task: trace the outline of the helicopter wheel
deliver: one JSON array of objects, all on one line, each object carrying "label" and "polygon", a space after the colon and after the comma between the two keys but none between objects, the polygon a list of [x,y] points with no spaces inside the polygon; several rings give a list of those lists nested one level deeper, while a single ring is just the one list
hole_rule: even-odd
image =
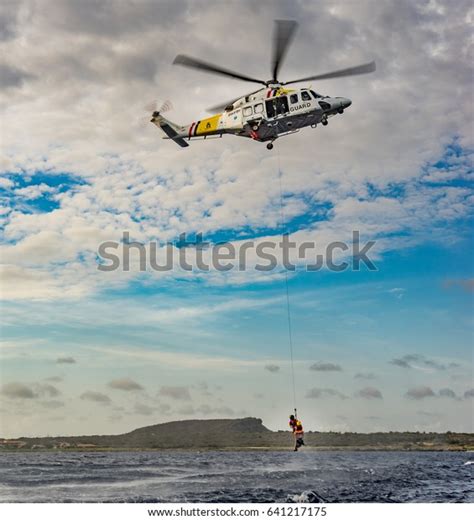
[{"label": "helicopter wheel", "polygon": [[266,146],[268,150],[272,150],[273,149],[273,145],[272,143],[268,143]]},{"label": "helicopter wheel", "polygon": [[328,125],[328,121],[325,119],[326,120],[322,120],[321,122],[323,126],[327,126]]},{"label": "helicopter wheel", "polygon": [[341,114],[345,113],[344,112],[344,110],[345,109],[342,108],[338,109],[338,113]]}]

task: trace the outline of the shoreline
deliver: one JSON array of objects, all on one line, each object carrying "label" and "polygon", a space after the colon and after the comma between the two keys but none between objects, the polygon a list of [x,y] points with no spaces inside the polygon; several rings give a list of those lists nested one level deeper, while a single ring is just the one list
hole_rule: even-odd
[{"label": "shoreline", "polygon": [[[11,448],[0,450],[0,454],[17,453],[66,453],[77,452],[81,453],[110,452],[182,452],[186,453],[199,452],[268,452],[293,452],[293,446],[258,447],[245,446],[243,447],[196,447],[192,448],[186,447],[181,448],[177,447],[144,448],[122,447],[118,448],[108,447],[86,448],[41,448],[36,449],[26,448]],[[415,447],[406,448],[394,446],[392,447],[380,447],[340,446],[329,447],[325,446],[306,446],[301,448],[301,452],[329,452],[333,451],[338,452],[444,452],[463,452],[470,453],[474,452],[474,446],[444,447]]]},{"label": "shoreline", "polygon": [[[240,452],[245,451],[285,451],[294,449],[294,438],[290,431],[272,431],[265,427],[261,419],[250,417],[238,419],[221,419],[174,421],[141,427],[127,433],[102,435],[68,435],[37,437],[19,437],[15,439],[0,439],[0,452],[23,452],[27,451],[52,452],[82,451],[91,452],[120,451],[185,451],[189,452],[204,451]],[[368,433],[346,432],[323,432],[307,431],[305,435],[305,451],[346,451],[359,452],[380,451],[436,451],[453,452],[474,450],[474,433],[440,432],[380,432]]]}]

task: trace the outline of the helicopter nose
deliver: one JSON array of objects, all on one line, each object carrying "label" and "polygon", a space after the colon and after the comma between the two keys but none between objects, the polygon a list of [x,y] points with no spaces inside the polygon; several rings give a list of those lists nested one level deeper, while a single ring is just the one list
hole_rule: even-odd
[{"label": "helicopter nose", "polygon": [[352,101],[350,99],[346,98],[342,98],[341,100],[341,104],[342,108],[346,108],[350,106],[352,103]]}]

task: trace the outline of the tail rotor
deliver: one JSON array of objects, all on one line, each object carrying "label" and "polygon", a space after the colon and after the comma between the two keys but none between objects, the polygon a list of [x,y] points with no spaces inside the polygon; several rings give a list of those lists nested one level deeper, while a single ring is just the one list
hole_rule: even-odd
[{"label": "tail rotor", "polygon": [[162,100],[152,100],[146,104],[141,108],[150,115],[140,117],[138,120],[141,127],[146,127],[150,121],[159,116],[160,114],[165,113],[173,109],[173,106],[170,100],[160,101]]},{"label": "tail rotor", "polygon": [[173,106],[170,100],[166,100],[160,103],[158,100],[153,100],[145,105],[144,108],[147,112],[151,112],[153,117],[157,117],[162,113],[168,112],[168,111],[172,110]]}]

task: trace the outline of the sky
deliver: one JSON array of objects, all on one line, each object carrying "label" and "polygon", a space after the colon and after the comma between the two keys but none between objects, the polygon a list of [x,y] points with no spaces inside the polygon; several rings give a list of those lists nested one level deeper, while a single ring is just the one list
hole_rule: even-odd
[{"label": "sky", "polygon": [[[472,2],[437,1],[171,1],[14,1],[2,2],[0,32],[1,155],[0,160],[1,289],[0,436],[119,433],[155,423],[181,419],[260,417],[270,429],[285,429],[295,403],[307,431],[473,431],[473,304],[472,165],[473,139],[472,116]],[[181,148],[161,137],[144,107],[149,102],[171,100],[174,108],[165,115],[182,125],[206,117],[206,108],[250,91],[245,83],[171,65],[180,52],[256,77],[269,78],[273,19],[297,19],[300,27],[280,73],[283,81],[376,60],[378,70],[370,75],[321,81],[311,87],[324,94],[351,98],[352,106],[328,124],[277,140],[271,153],[263,144],[230,136]],[[281,264],[272,272],[255,271],[253,256],[248,271],[139,272],[136,257],[129,271],[99,271],[98,246],[105,241],[120,241],[126,230],[134,242],[176,243],[181,232],[215,242],[274,241],[288,229],[298,244],[309,239],[322,248],[333,240],[350,242],[354,230],[376,243],[370,255],[378,270],[306,272],[302,265],[288,275],[296,395],[292,387],[285,277]],[[280,174],[283,210],[280,206]]]}]

